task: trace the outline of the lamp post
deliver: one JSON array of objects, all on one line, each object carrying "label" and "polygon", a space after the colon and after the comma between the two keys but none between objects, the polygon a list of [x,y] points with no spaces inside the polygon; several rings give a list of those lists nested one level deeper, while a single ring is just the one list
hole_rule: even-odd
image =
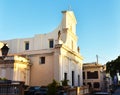
[{"label": "lamp post", "polygon": [[1,49],[2,55],[2,59],[3,59],[7,56],[9,49],[7,45],[6,46],[6,42],[3,47]]},{"label": "lamp post", "polygon": [[[3,46],[1,49],[2,57],[3,62],[5,60],[3,59],[7,56],[9,49],[6,44],[5,42]],[[8,84],[6,84],[7,89],[6,87],[5,89],[6,93],[6,95],[8,95]],[[8,83],[8,81],[4,81],[7,83]]]}]

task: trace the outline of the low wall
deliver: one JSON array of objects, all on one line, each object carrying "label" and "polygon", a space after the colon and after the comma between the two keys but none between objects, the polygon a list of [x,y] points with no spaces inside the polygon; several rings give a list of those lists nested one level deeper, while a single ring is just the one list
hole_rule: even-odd
[{"label": "low wall", "polygon": [[64,95],[86,95],[90,93],[89,88],[89,86],[83,86],[79,87],[69,88],[65,90]]},{"label": "low wall", "polygon": [[77,87],[77,95],[85,95],[90,93],[89,88],[89,86],[80,86],[82,87]]},{"label": "low wall", "polygon": [[77,95],[77,88],[76,87],[74,88],[69,88],[67,91],[66,95]]}]

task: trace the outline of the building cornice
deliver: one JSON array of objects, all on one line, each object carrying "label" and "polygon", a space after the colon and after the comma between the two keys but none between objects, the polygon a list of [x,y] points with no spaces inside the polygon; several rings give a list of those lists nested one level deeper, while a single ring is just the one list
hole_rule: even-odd
[{"label": "building cornice", "polygon": [[14,60],[0,60],[0,64],[14,64]]},{"label": "building cornice", "polygon": [[35,50],[29,50],[22,52],[14,54],[15,55],[27,56],[25,55],[29,56],[35,55],[39,55],[43,54],[41,55],[46,54],[53,54],[54,52],[54,48],[52,49],[47,49]]},{"label": "building cornice", "polygon": [[54,46],[57,48],[62,48],[75,56],[76,56],[82,60],[83,60],[83,57],[78,53],[72,50],[63,44],[58,44]]},{"label": "building cornice", "polygon": [[83,64],[83,68],[85,69],[90,68],[100,68],[104,66],[96,63],[89,63],[87,64]]}]

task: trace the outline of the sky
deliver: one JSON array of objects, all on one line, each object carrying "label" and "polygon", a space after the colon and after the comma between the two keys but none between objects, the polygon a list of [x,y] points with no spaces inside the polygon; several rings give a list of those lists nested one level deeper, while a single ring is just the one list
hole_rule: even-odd
[{"label": "sky", "polygon": [[32,37],[36,34],[42,34],[51,32],[60,24],[62,19],[62,15],[61,11],[68,10],[70,10],[74,12],[77,21],[76,32],[76,33],[78,37],[78,45],[80,48],[80,52],[83,57],[84,58],[83,63],[87,63],[96,62],[97,60],[96,55],[98,55],[98,62],[102,64],[104,64],[108,62],[109,61],[116,59],[120,54],[120,4],[120,0],[0,0],[0,40],[6,40],[20,38],[27,38]]}]

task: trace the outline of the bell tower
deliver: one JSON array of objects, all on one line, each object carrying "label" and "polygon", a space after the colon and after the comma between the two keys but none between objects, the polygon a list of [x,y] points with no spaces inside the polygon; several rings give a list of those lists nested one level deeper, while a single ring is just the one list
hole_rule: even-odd
[{"label": "bell tower", "polygon": [[62,40],[67,47],[74,51],[77,51],[77,39],[76,30],[76,26],[77,22],[75,17],[73,11],[62,11],[63,17],[61,25],[62,31],[61,35],[62,34],[61,36]]}]

